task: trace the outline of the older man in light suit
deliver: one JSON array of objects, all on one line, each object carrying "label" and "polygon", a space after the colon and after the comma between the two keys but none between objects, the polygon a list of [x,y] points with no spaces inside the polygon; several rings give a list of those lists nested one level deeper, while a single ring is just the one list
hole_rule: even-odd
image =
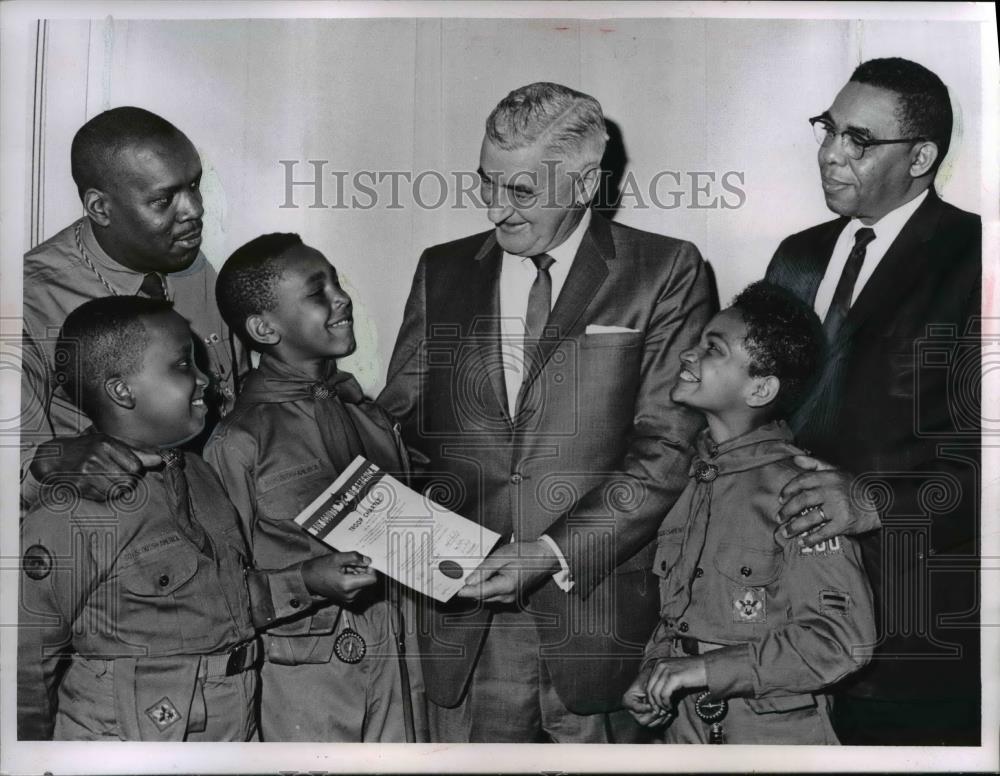
[{"label": "older man in light suit", "polygon": [[457,511],[502,535],[500,546],[449,605],[427,605],[420,614],[421,640],[433,738],[444,741],[515,742],[600,742],[636,740],[620,708],[620,697],[637,668],[642,645],[655,624],[658,604],[652,557],[655,529],[686,483],[690,443],[701,421],[668,397],[679,370],[679,353],[692,343],[715,308],[705,265],[693,244],[608,222],[588,207],[600,182],[600,163],[607,138],[601,107],[594,98],[557,84],[537,83],[514,90],[489,115],[480,160],[483,200],[495,229],[427,249],[420,258],[381,402],[402,419],[407,443],[427,455],[427,489]]}]

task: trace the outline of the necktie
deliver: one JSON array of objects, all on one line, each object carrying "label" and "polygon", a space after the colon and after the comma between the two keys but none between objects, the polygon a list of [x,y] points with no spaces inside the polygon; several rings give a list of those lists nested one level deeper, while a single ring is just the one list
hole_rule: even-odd
[{"label": "necktie", "polygon": [[824,332],[829,343],[833,342],[849,312],[855,286],[866,255],[866,246],[876,238],[874,230],[864,226],[855,233],[855,244],[849,255],[834,293],[831,304],[823,323]]},{"label": "necktie", "polygon": [[150,298],[157,299],[166,299],[165,282],[159,273],[153,272],[145,274],[139,289],[140,293]]},{"label": "necktie", "polygon": [[692,464],[689,475],[698,483],[691,496],[690,516],[686,525],[681,554],[677,562],[671,569],[665,582],[667,590],[662,602],[661,615],[664,619],[678,619],[684,612],[691,602],[691,586],[704,549],[711,511],[712,483],[718,476],[718,467],[697,457]]},{"label": "necktie", "polygon": [[530,342],[541,338],[546,323],[551,309],[552,299],[552,281],[549,269],[554,262],[552,257],[545,253],[530,257],[537,269],[536,277],[529,292],[527,308],[525,319],[525,345],[526,351]]},{"label": "necktie", "polygon": [[184,455],[173,449],[161,451],[161,456],[165,465],[163,474],[168,507],[175,519],[182,534],[187,538],[205,555],[213,558],[213,553],[208,536],[204,529],[192,516],[189,491],[184,469]]}]

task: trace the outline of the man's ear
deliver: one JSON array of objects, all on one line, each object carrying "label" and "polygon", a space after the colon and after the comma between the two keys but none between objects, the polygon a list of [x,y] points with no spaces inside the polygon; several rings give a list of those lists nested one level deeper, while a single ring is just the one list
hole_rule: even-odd
[{"label": "man's ear", "polygon": [[105,192],[95,188],[88,188],[83,195],[82,200],[85,211],[89,218],[99,226],[106,227],[110,224],[111,218],[111,209],[109,199]]},{"label": "man's ear", "polygon": [[118,406],[124,409],[134,409],[135,405],[135,400],[132,389],[128,382],[123,378],[119,376],[115,376],[107,379],[104,383],[104,390],[106,395]]},{"label": "man's ear", "polygon": [[910,173],[912,177],[917,178],[926,174],[930,171],[938,157],[939,151],[937,144],[932,141],[923,141],[912,150]]},{"label": "man's ear", "polygon": [[266,315],[254,314],[247,317],[245,324],[246,331],[251,340],[262,345],[274,345],[281,341],[280,333],[276,331],[272,324]]},{"label": "man's ear", "polygon": [[585,206],[589,205],[595,196],[600,182],[601,174],[600,162],[587,162],[574,181],[575,187],[574,195],[575,199],[574,204]]},{"label": "man's ear", "polygon": [[769,375],[764,377],[758,377],[752,378],[753,384],[751,389],[746,398],[746,402],[749,407],[756,408],[764,407],[772,402],[777,398],[780,388],[780,379],[773,375]]}]

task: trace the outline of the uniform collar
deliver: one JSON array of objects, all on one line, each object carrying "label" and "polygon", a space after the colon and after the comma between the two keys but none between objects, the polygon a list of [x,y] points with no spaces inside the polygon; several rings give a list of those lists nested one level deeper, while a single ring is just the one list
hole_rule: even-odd
[{"label": "uniform collar", "polygon": [[334,359],[328,359],[324,376],[320,380],[268,354],[262,354],[258,367],[252,370],[240,395],[241,400],[256,403],[280,403],[310,398],[324,398],[334,395],[349,403],[361,403],[364,399],[363,391],[352,374],[338,369]]},{"label": "uniform collar", "polygon": [[757,468],[797,455],[801,452],[793,445],[794,434],[784,420],[770,422],[744,434],[717,444],[713,441],[707,428],[702,431],[695,442],[696,454],[688,474],[700,481],[710,481],[716,477]]}]

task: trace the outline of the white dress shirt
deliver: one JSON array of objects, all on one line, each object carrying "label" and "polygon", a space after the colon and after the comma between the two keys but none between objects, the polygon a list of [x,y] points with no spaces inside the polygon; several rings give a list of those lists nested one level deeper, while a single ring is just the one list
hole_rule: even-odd
[{"label": "white dress shirt", "polygon": [[[501,351],[509,416],[514,416],[518,394],[524,377],[523,342],[526,330],[525,323],[529,293],[539,271],[531,258],[503,252],[500,282],[500,325]],[[554,307],[591,220],[591,212],[588,207],[576,228],[563,243],[545,252],[555,260],[549,269],[552,283],[552,303]],[[568,592],[574,584],[570,577],[568,564],[562,551],[549,536],[543,534],[539,537],[553,550],[560,564],[560,571],[553,573],[553,579],[561,589]]]},{"label": "white dress shirt", "polygon": [[[501,352],[507,397],[508,415],[514,416],[517,398],[524,377],[523,346],[528,299],[531,288],[537,276],[537,268],[531,258],[503,252],[500,280],[500,322]],[[554,261],[549,270],[552,282],[552,305],[554,306],[572,266],[576,254],[590,223],[592,213],[588,207],[576,228],[563,243],[547,251]]]},{"label": "white dress shirt", "polygon": [[[915,198],[885,215],[877,222],[868,226],[874,230],[876,238],[867,245],[865,257],[854,288],[851,302],[852,306],[880,262],[905,225],[929,193],[926,190]],[[842,231],[836,243],[829,263],[822,281],[818,288],[813,308],[821,320],[825,318],[849,255],[854,246],[856,233],[867,225],[853,217]]]}]

